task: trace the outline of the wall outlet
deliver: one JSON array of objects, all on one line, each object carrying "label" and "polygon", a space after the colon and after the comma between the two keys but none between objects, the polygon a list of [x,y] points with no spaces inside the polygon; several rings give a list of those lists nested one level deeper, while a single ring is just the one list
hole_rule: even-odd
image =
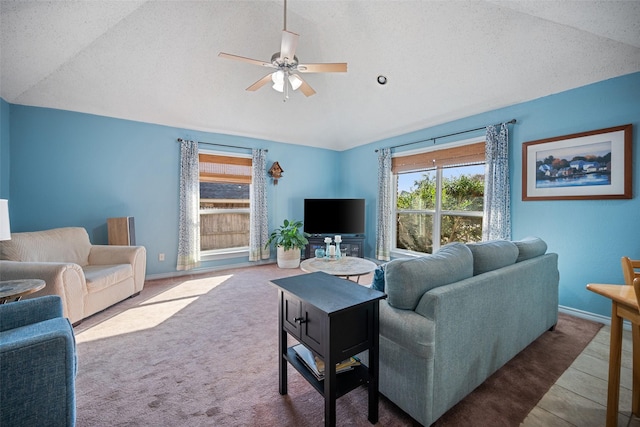
[{"label": "wall outlet", "polygon": [[165,254],[163,253],[159,253],[158,258],[159,261],[165,261]]}]

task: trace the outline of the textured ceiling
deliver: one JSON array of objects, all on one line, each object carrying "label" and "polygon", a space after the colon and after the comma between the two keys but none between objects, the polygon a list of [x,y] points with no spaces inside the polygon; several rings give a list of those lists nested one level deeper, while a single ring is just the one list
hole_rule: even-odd
[{"label": "textured ceiling", "polygon": [[[640,70],[640,1],[318,1],[288,0],[287,30],[300,34],[297,55],[301,63],[348,62],[348,73],[304,74],[305,79],[318,93],[308,98],[296,91],[287,102],[267,85],[255,93],[244,89],[269,72],[266,68],[217,57],[220,51],[267,61],[280,48],[284,1],[1,1],[0,94],[9,103],[56,108],[184,128],[341,150]],[[389,78],[388,84],[380,87],[375,80],[381,73]]]}]

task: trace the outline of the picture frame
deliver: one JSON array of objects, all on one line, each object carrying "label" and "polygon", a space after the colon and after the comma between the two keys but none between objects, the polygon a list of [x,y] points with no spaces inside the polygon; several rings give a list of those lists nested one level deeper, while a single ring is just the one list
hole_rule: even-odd
[{"label": "picture frame", "polygon": [[632,199],[632,124],[538,140],[522,143],[522,201],[550,200]]}]

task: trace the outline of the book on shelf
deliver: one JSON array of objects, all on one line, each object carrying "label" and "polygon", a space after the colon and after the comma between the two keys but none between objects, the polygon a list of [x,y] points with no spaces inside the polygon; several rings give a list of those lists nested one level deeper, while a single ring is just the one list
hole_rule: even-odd
[{"label": "book on shelf", "polygon": [[[308,348],[301,344],[298,344],[293,347],[295,354],[313,374],[319,380],[323,380],[325,371],[324,361],[313,354]],[[335,365],[336,367],[336,374],[348,371],[361,364],[360,360],[356,357],[351,357]]]}]

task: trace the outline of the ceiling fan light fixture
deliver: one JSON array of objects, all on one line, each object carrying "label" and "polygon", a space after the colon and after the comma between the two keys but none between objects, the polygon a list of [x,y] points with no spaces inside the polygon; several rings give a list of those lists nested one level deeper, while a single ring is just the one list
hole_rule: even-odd
[{"label": "ceiling fan light fixture", "polygon": [[282,70],[278,70],[274,72],[273,72],[271,76],[271,81],[272,79],[273,84],[272,88],[277,91],[282,93],[284,90],[284,71]]},{"label": "ceiling fan light fixture", "polygon": [[271,78],[274,84],[274,85],[278,85],[281,87],[283,86],[284,78],[284,71],[280,70],[278,70],[273,73],[272,72]]},{"label": "ceiling fan light fixture", "polygon": [[295,74],[290,74],[288,78],[292,88],[294,91],[298,89],[302,84],[302,79],[298,76]]}]

